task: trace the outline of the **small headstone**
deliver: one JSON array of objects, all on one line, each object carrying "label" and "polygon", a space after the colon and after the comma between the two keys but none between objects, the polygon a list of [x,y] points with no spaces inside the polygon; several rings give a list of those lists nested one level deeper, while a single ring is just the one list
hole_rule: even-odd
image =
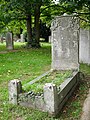
[{"label": "small headstone", "polygon": [[3,39],[4,41],[3,36],[1,36],[1,41],[0,39],[1,43],[3,43]]},{"label": "small headstone", "polygon": [[24,37],[23,33],[22,35],[21,33],[21,42],[25,42]]},{"label": "small headstone", "polygon": [[52,41],[52,37],[50,35],[49,37],[49,43],[53,42]]},{"label": "small headstone", "polygon": [[12,33],[8,32],[6,35],[6,46],[7,50],[13,50],[14,48],[13,42]]}]

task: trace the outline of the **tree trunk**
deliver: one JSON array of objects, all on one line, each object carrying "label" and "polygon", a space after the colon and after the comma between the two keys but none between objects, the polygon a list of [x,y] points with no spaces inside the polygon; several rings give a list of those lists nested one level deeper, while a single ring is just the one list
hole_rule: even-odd
[{"label": "tree trunk", "polygon": [[28,15],[27,18],[26,23],[27,21],[27,45],[28,49],[30,47],[32,47],[32,24],[31,15]]},{"label": "tree trunk", "polygon": [[40,47],[40,42],[39,44],[40,36],[40,26],[39,22],[40,18],[40,5],[38,3],[35,7],[35,12],[34,10],[35,16],[35,21],[34,19],[35,24],[34,22],[35,27],[34,25],[35,29],[35,45],[36,47]]}]

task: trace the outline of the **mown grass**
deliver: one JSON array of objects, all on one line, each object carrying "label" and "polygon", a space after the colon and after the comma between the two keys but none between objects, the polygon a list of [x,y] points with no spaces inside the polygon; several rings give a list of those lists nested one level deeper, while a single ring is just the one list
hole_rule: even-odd
[{"label": "mown grass", "polygon": [[[15,51],[7,52],[5,48],[5,44],[1,45],[0,43],[0,51],[4,51],[5,52],[1,52],[0,57],[0,94],[1,92],[0,99],[0,120],[9,120],[16,119],[16,117],[21,115],[18,115],[18,112],[17,113],[16,115],[13,115],[12,112],[14,110],[10,110],[13,108],[8,103],[8,82],[13,79],[20,79],[22,82],[24,84],[40,75],[46,71],[50,69],[51,60],[51,56],[50,55],[51,49],[49,43],[48,45],[44,43],[44,46],[42,43],[42,47],[39,49],[28,49],[28,50],[21,47],[22,44],[17,43],[15,47],[16,50],[17,48],[17,51]],[[16,109],[15,111],[19,111],[18,110],[17,106],[15,109]],[[8,53],[5,53],[6,52]],[[21,110],[21,107],[20,108]]]},{"label": "mown grass", "polygon": [[[51,61],[51,49],[49,44],[42,44],[42,48],[38,49],[28,49],[28,50],[21,47],[21,45],[23,46],[24,44],[18,44],[15,44],[15,49],[17,49],[17,51],[16,52],[12,52],[2,53],[0,55],[0,120],[71,120],[69,119],[76,120],[80,120],[80,116],[83,102],[86,96],[88,90],[88,86],[87,82],[81,82],[80,85],[77,90],[69,101],[66,105],[66,106],[62,111],[57,118],[53,118],[52,116],[48,115],[48,113],[42,112],[28,108],[23,107],[14,105],[10,105],[8,102],[8,82],[13,79],[20,79],[22,82],[24,84],[40,75],[50,69]],[[89,75],[90,75],[90,66],[84,65],[82,64],[80,69],[85,73]],[[1,45],[0,43],[0,51],[6,51],[5,46],[5,44]]]},{"label": "mown grass", "polygon": [[48,70],[49,69],[50,69],[51,58],[50,57],[50,46],[45,47],[45,46],[40,49],[29,49],[31,50],[23,49],[25,50],[21,49],[19,51],[13,52],[9,52],[5,54],[0,54],[0,82],[4,81],[3,78],[5,78],[5,82],[7,80],[18,79],[22,80],[23,85],[25,83],[26,83],[31,80],[35,78],[39,75],[43,73],[43,72]]}]

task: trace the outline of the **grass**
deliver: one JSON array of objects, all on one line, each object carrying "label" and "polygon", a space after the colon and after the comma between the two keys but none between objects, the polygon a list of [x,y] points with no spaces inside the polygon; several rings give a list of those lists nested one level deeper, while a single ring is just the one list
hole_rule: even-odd
[{"label": "grass", "polygon": [[84,64],[80,64],[80,68],[81,72],[87,75],[90,75],[90,65]]},{"label": "grass", "polygon": [[[50,69],[51,61],[51,55],[50,51],[51,51],[50,45],[45,43],[43,45],[42,43],[42,48],[38,49],[28,49],[28,50],[21,47],[20,45],[25,45],[22,43],[16,43],[14,48],[18,50],[15,52],[9,52],[0,54],[0,120],[80,120],[80,118],[83,102],[86,97],[90,83],[88,79],[88,76],[85,80],[82,80],[76,91],[70,99],[62,111],[57,118],[53,118],[52,116],[48,115],[48,113],[42,112],[28,108],[23,107],[9,104],[8,101],[8,82],[11,80],[16,78],[21,80],[23,84],[25,84],[43,73]],[[82,64],[81,63],[80,70],[83,71],[87,76],[87,73],[89,77],[90,74],[90,66],[89,66]],[[6,51],[5,46],[5,44],[0,44],[0,51]]]},{"label": "grass", "polygon": [[45,46],[40,49],[29,49],[31,50],[23,49],[25,50],[21,49],[19,51],[15,52],[9,52],[6,54],[0,54],[0,82],[4,81],[3,78],[5,78],[5,80],[19,79],[22,80],[23,85],[25,83],[26,83],[31,80],[37,77],[37,76],[50,69],[50,65],[51,61],[50,56],[50,46],[45,47]]},{"label": "grass", "polygon": [[53,71],[47,74],[47,75],[43,77],[38,81],[33,84],[25,86],[24,89],[26,91],[30,91],[30,90],[34,92],[35,93],[41,92],[42,93],[43,92],[43,88],[46,82],[47,83],[52,83],[56,85],[57,85],[58,88],[63,81],[64,83],[64,80],[72,76],[72,71]]},{"label": "grass", "polygon": [[[11,116],[9,117],[13,116],[12,115],[11,111],[9,111],[9,106],[10,107],[8,103],[8,82],[13,79],[20,79],[22,82],[24,84],[40,75],[46,71],[50,69],[51,60],[50,53],[51,49],[49,43],[48,45],[44,43],[44,46],[42,43],[42,48],[38,49],[24,49],[19,45],[23,45],[24,44],[16,43],[18,44],[14,47],[18,50],[15,52],[8,52],[4,54],[2,52],[0,55],[0,94],[1,92],[0,99],[0,120],[8,120],[12,119],[7,117]],[[3,48],[5,48],[5,44],[1,45],[0,46],[1,51],[7,51]],[[9,115],[8,112],[10,113]],[[16,119],[15,117],[14,119]]]}]

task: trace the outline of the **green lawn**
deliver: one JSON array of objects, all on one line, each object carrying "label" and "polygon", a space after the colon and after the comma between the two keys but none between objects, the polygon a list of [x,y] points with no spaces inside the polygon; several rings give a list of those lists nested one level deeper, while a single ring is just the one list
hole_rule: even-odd
[{"label": "green lawn", "polygon": [[[41,44],[42,47],[39,49],[26,49],[22,47],[21,46],[25,45],[22,43],[15,43],[15,49],[17,50],[15,53],[15,51],[4,53],[6,52],[5,45],[6,44],[0,44],[0,51],[4,51],[1,53],[0,54],[0,120],[69,120],[72,118],[73,118],[72,120],[77,120],[75,119],[79,118],[81,110],[81,105],[80,98],[75,100],[75,99],[68,103],[67,106],[62,112],[58,118],[54,118],[47,113],[41,112],[37,110],[30,109],[23,107],[14,105],[10,105],[8,102],[8,82],[13,79],[19,79],[22,81],[23,85],[28,82],[45,72],[51,69],[51,49],[50,44],[44,43]],[[85,92],[86,93],[87,88],[87,84],[82,84],[82,82],[78,90],[80,95],[82,96]],[[85,72],[86,74],[90,75],[90,66],[84,65],[82,63],[81,67],[81,71]],[[70,109],[67,109],[68,108]]]}]

